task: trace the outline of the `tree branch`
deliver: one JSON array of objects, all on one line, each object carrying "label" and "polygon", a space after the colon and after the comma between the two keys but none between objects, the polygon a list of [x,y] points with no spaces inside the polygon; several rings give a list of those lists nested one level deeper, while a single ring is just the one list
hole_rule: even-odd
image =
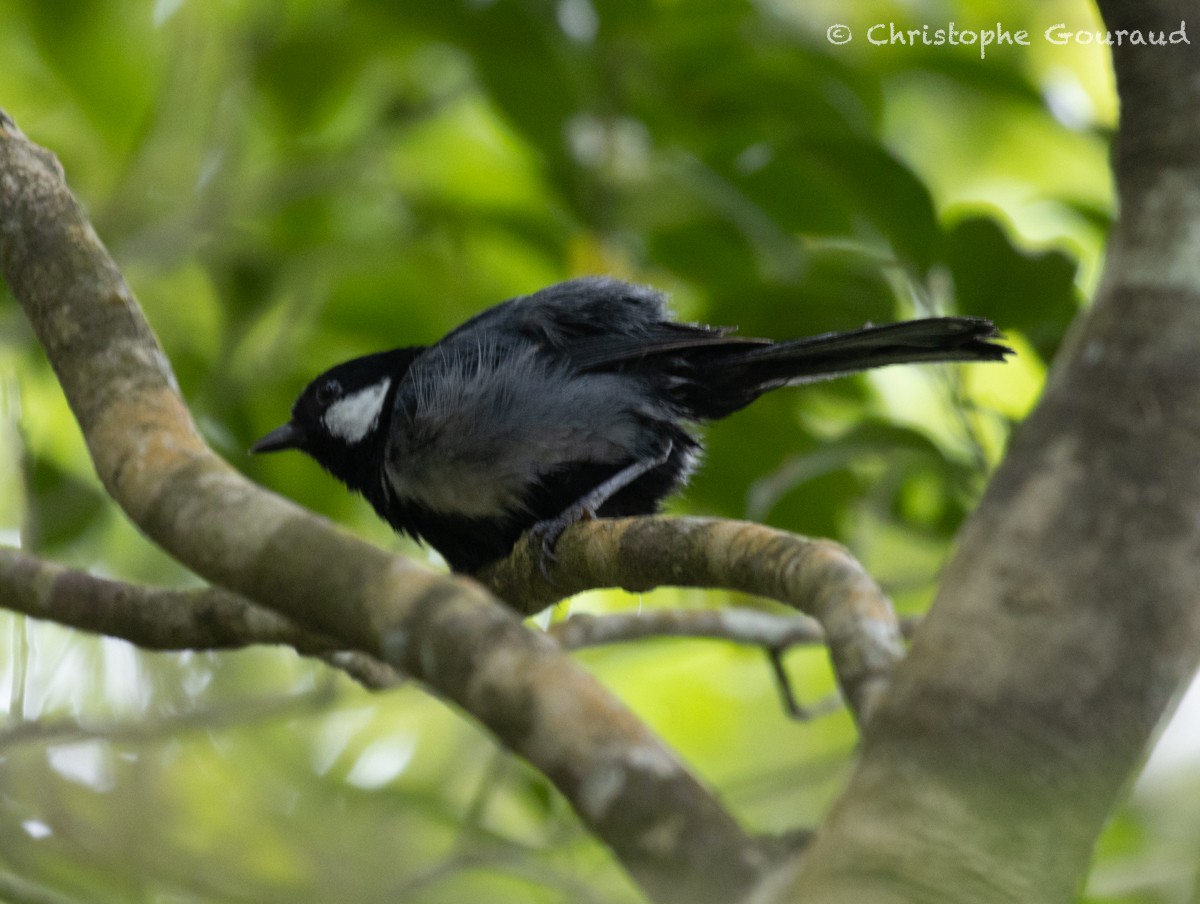
[{"label": "tree branch", "polygon": [[7,116],[0,115],[0,266],[33,325],[85,435],[100,480],[145,534],[206,580],[262,603],[308,629],[375,657],[418,679],[480,720],[507,746],[544,772],[653,899],[727,902],[751,888],[767,864],[764,853],[651,732],[546,637],[525,629],[513,614],[471,580],[437,575],[358,540],[244,479],[204,445],[191,421],[167,362],[127,285],[67,188],[54,156],[28,142]]},{"label": "tree branch", "polygon": [[[149,650],[228,649],[260,644],[289,646],[302,654],[317,657],[371,689],[386,689],[404,681],[403,675],[381,661],[357,651],[341,649],[334,638],[304,630],[289,619],[224,589],[207,587],[178,590],[150,587],[95,577],[10,548],[0,547],[0,607],[74,628],[121,638]],[[805,616],[779,616],[743,607],[717,610],[658,609],[635,613],[599,616],[580,614],[551,626],[546,632],[567,650],[658,637],[704,638],[760,647],[772,653],[781,653],[793,646],[824,643],[824,634],[816,621]]]},{"label": "tree branch", "polygon": [[308,714],[327,709],[337,699],[334,682],[324,682],[311,690],[222,703],[179,713],[138,720],[90,724],[74,718],[51,718],[19,722],[0,729],[0,752],[12,746],[31,744],[66,744],[94,740],[102,740],[120,743],[142,743],[176,736],[186,731],[215,730],[241,724],[260,724],[270,719]]},{"label": "tree branch", "polygon": [[540,571],[540,544],[523,541],[511,556],[477,575],[503,599],[518,600],[532,612],[565,596],[600,586],[618,586],[632,592],[644,592],[660,585],[726,588],[773,599],[815,618],[824,631],[839,684],[851,709],[863,724],[885,693],[893,668],[905,655],[901,628],[888,598],[845,548],[829,540],[812,540],[752,523],[716,519],[647,517],[583,522],[565,531],[556,548],[558,562],[548,581]]},{"label": "tree branch", "polygon": [[713,639],[783,651],[793,646],[824,643],[824,634],[815,621],[803,616],[784,617],[746,608],[726,608],[718,610],[653,610],[642,612],[601,616],[578,614],[551,626],[547,632],[567,649],[577,649],[641,639],[669,637]]},{"label": "tree branch", "polygon": [[119,637],[144,648],[154,650],[215,649],[241,648],[250,644],[285,644],[305,653],[328,652],[338,648],[331,637],[304,630],[294,622],[239,595],[217,588],[206,587],[178,590],[150,587],[96,577],[7,547],[0,547],[0,607],[88,631]]},{"label": "tree branch", "polygon": [[83,630],[121,638],[151,650],[217,649],[239,648],[254,644],[283,644],[303,654],[314,656],[343,671],[367,688],[379,689],[396,685],[402,678],[393,668],[361,652],[343,649],[333,638],[303,629],[294,622],[235,593],[210,587],[176,590],[149,587],[95,577],[7,547],[0,547],[0,607]]}]

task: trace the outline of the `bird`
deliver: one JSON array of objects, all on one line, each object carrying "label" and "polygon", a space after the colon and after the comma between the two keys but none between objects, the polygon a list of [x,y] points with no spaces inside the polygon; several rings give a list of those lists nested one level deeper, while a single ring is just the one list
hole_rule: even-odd
[{"label": "bird", "polygon": [[564,529],[581,519],[651,514],[684,485],[697,466],[702,447],[697,427],[741,410],[768,391],[892,364],[1003,361],[1013,350],[993,340],[1001,334],[989,319],[962,316],[925,318],[783,341],[737,336],[733,328],[676,321],[661,290],[604,276],[574,278],[500,303],[467,320],[431,346],[398,347],[334,365],[311,381],[295,401],[289,421],[253,443],[252,454],[298,449],[367,501],[393,529],[435,548],[454,572],[472,573],[509,554],[526,530],[542,541],[543,572]]}]

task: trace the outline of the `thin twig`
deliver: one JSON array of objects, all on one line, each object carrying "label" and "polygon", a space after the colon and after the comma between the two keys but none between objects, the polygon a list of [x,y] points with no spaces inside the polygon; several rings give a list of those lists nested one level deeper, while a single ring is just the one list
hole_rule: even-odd
[{"label": "thin twig", "polygon": [[741,607],[721,609],[653,609],[630,613],[600,615],[576,614],[551,626],[547,632],[567,648],[571,649],[625,642],[645,638],[675,637],[723,640],[745,645],[784,649],[799,645],[824,643],[824,633],[816,620],[804,615],[781,616]]},{"label": "thin twig", "polygon": [[82,904],[83,899],[72,897],[12,874],[0,873],[0,899],[9,904]]},{"label": "thin twig", "polygon": [[143,743],[172,737],[185,732],[226,728],[238,724],[253,723],[303,712],[314,712],[330,707],[337,698],[336,686],[327,680],[311,690],[298,694],[286,694],[239,701],[230,701],[180,713],[148,719],[89,724],[73,718],[21,722],[0,728],[0,749],[27,744],[60,744],[99,740],[121,743]]}]

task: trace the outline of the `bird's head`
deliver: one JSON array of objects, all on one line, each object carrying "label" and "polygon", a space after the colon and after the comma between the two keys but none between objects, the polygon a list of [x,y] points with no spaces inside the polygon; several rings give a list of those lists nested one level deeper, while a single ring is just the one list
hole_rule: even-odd
[{"label": "bird's head", "polygon": [[294,404],[290,421],[256,441],[250,450],[253,454],[294,449],[305,452],[341,481],[361,493],[377,485],[395,389],[422,348],[405,348],[371,355],[345,362],[325,371],[307,386]]}]

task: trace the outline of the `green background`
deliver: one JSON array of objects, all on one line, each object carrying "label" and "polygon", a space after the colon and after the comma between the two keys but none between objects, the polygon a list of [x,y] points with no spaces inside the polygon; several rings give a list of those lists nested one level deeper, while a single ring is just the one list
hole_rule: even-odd
[{"label": "green background", "polygon": [[[423,0],[411,3],[241,0],[9,0],[0,11],[0,103],[35,141],[51,148],[145,308],[208,441],[245,473],[389,548],[429,555],[395,538],[367,508],[298,454],[250,460],[247,445],[283,420],[306,380],[341,359],[395,345],[427,343],[484,306],[571,276],[602,271],[667,289],[679,315],[778,339],[939,312],[991,316],[1020,353],[1005,367],[899,369],[776,394],[709,430],[706,465],[672,510],[747,518],[848,543],[907,614],[928,606],[955,533],[1038,389],[1069,321],[1095,285],[1113,201],[1107,159],[1115,106],[1106,56],[1097,47],[1051,45],[1040,38],[1047,26],[1098,27],[1084,3],[830,3],[717,0]],[[285,650],[160,655],[0,613],[0,870],[87,901],[632,901],[637,893],[542,778],[502,752],[468,720],[414,686],[378,695]],[[751,829],[769,831],[817,822],[850,769],[856,734],[844,711],[801,724],[784,717],[761,651],[678,639],[590,651],[578,657],[670,742]],[[104,575],[183,586],[191,579],[142,538],[99,490],[76,426],[16,305],[0,303],[0,530],[7,542]],[[1190,893],[1200,822],[1160,810],[1144,793],[1120,813],[1104,842],[1091,888],[1095,900],[1181,901]],[[1030,47],[874,46],[864,37],[872,23],[941,27],[1029,29]],[[551,613],[767,603],[665,590],[652,595],[590,594]],[[819,701],[834,690],[824,653],[798,650],[787,659],[802,698]],[[834,46],[825,31],[840,22],[854,39]]]}]

